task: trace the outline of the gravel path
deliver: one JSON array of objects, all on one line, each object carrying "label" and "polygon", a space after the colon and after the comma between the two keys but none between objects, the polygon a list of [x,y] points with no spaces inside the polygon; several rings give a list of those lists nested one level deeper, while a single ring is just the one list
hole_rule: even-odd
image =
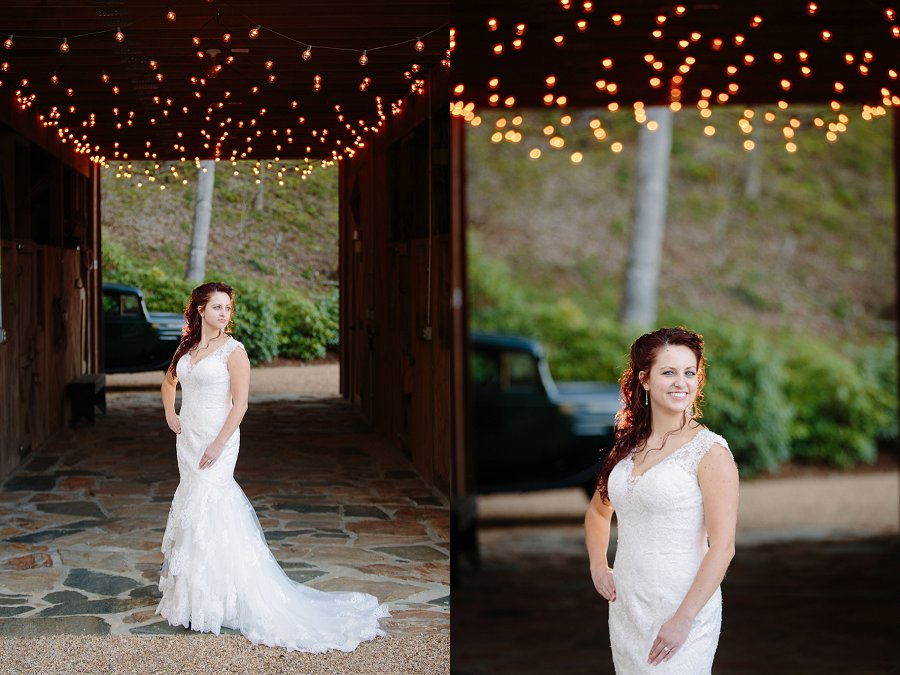
[{"label": "gravel path", "polygon": [[140,674],[177,673],[186,675],[196,673],[253,673],[305,675],[334,674],[382,675],[403,673],[429,675],[449,672],[449,635],[437,633],[395,637],[389,636],[365,643],[351,653],[334,652],[312,655],[253,645],[243,637],[221,636],[189,636],[103,637],[67,635],[33,638],[0,638],[0,669],[5,675],[32,674],[131,673]]},{"label": "gravel path", "polygon": [[[833,537],[887,535],[900,533],[900,472],[895,468],[877,472],[852,472],[830,471],[822,474],[784,478],[763,478],[741,481],[738,534],[738,543],[756,543],[789,539],[825,539]],[[588,503],[587,497],[580,488],[526,493],[495,494],[478,497],[479,517],[484,523],[497,525],[533,522],[582,522]]]},{"label": "gravel path", "polygon": [[[325,397],[339,397],[339,364],[327,361],[307,364],[292,362],[288,365],[256,367],[251,370],[250,395],[297,394],[306,396]],[[159,390],[164,373],[157,371],[144,373],[128,373],[112,374],[107,376],[107,386],[111,391],[127,389],[134,390]]]}]

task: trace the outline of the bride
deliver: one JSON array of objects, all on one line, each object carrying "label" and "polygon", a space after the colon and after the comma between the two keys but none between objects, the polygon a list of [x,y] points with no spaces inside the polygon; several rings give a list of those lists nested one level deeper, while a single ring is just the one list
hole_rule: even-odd
[{"label": "bride", "polygon": [[[172,625],[180,625],[196,631],[219,633],[222,626],[236,629],[253,642],[305,652],[352,651],[362,642],[384,634],[378,619],[390,615],[374,596],[357,592],[323,592],[295,582],[288,578],[271,554],[252,505],[232,477],[240,446],[239,425],[248,407],[250,364],[243,346],[228,331],[233,315],[233,288],[221,283],[206,283],[194,289],[184,313],[188,322],[161,388],[167,424],[175,434],[180,482],[172,502],[162,545],[164,559],[159,586],[163,596],[156,611]],[[183,394],[180,415],[175,412],[175,392],[180,382]]]}]

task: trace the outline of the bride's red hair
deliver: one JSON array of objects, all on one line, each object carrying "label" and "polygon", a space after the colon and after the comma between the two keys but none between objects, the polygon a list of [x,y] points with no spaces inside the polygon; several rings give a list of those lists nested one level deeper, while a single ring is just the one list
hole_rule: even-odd
[{"label": "bride's red hair", "polygon": [[626,457],[635,449],[642,449],[651,433],[651,418],[650,407],[644,403],[644,390],[638,373],[649,371],[660,349],[668,345],[681,345],[689,348],[696,355],[698,364],[698,387],[691,418],[696,419],[701,416],[700,405],[703,399],[702,391],[705,380],[705,361],[703,353],[703,336],[682,327],[660,329],[643,335],[631,345],[629,366],[620,377],[622,407],[616,416],[615,443],[603,462],[598,477],[596,490],[605,502],[609,502],[608,483],[610,474],[617,463]]},{"label": "bride's red hair", "polygon": [[232,287],[226,284],[218,282],[209,282],[194,288],[184,311],[186,322],[182,332],[181,340],[168,369],[172,375],[176,377],[176,366],[180,358],[189,351],[200,341],[202,318],[199,312],[200,307],[205,306],[212,294],[219,292],[227,294],[232,305],[231,318],[224,332],[230,335],[234,314],[234,292]]}]

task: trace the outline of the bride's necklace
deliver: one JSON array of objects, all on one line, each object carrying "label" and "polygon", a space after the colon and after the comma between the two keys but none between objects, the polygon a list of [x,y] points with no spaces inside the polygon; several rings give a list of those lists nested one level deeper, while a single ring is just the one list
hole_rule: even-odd
[{"label": "bride's necklace", "polygon": [[220,329],[219,333],[214,337],[209,340],[205,346],[200,346],[195,349],[194,354],[196,356],[202,351],[208,348],[215,340],[219,339],[222,335],[222,330]]}]

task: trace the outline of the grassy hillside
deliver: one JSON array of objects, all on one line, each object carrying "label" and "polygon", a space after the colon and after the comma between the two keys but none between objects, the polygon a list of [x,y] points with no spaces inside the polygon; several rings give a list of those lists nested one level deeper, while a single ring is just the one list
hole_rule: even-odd
[{"label": "grassy hillside", "polygon": [[[319,296],[337,277],[338,218],[337,207],[337,167],[316,170],[304,181],[295,173],[288,174],[281,186],[273,170],[264,171],[262,210],[253,208],[258,187],[251,162],[239,162],[237,167],[223,161],[217,166],[207,262],[208,278],[228,279],[239,278],[298,289],[308,295]],[[173,278],[183,277],[189,249],[194,210],[196,169],[192,166],[178,168],[187,185],[175,178],[168,182],[139,180],[143,165],[135,162],[133,179],[115,178],[117,165],[104,172],[102,211],[104,247],[142,266],[154,266]]]},{"label": "grassy hillside", "polygon": [[[686,110],[675,115],[667,226],[659,291],[661,317],[706,315],[820,335],[837,340],[870,341],[872,336],[890,329],[894,317],[894,249],[890,117],[867,122],[851,112],[847,131],[831,144],[811,122],[818,114],[828,123],[837,119],[831,110],[806,109],[794,112],[803,122],[796,135],[797,153],[786,153],[782,128],[787,118],[782,112],[779,124],[765,125],[758,109],[753,134],[758,153],[755,157],[741,149],[745,137],[737,127],[744,110],[718,109],[709,122]],[[469,213],[474,255],[504,266],[517,284],[546,299],[564,295],[588,313],[617,317],[622,293],[632,212],[638,126],[629,112],[600,115],[579,113],[568,127],[559,123],[560,113],[525,112],[520,143],[490,141],[500,117],[510,129],[513,114],[489,114],[482,125],[468,130]],[[761,192],[756,200],[745,195],[745,181],[755,159],[759,161]],[[551,150],[542,129],[549,124],[566,141],[563,149]],[[593,118],[601,119],[608,138],[599,144],[587,124]],[[618,154],[609,151],[612,141],[622,141],[625,150]],[[539,160],[528,159],[532,147],[544,149]],[[702,129],[711,122],[718,130],[710,139]],[[569,159],[576,150],[584,154],[579,165]],[[479,297],[473,297],[477,321]]]}]

